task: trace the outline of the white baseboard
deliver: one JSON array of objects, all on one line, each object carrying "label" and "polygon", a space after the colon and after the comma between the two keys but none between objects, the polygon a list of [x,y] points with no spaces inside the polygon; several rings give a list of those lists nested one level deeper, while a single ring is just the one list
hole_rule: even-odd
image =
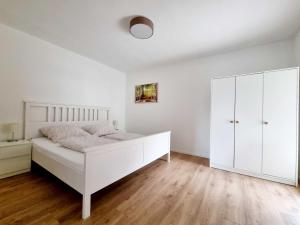
[{"label": "white baseboard", "polygon": [[246,171],[241,170],[233,168],[229,168],[225,166],[220,165],[212,163],[210,163],[210,167],[217,169],[219,169],[223,170],[240,174],[244,175],[258,178],[267,180],[276,182],[290,185],[295,186],[299,185],[298,184],[298,182],[293,180],[290,180],[282,178],[272,176],[268,175],[261,174],[257,174]]},{"label": "white baseboard", "polygon": [[203,155],[199,155],[188,152],[187,152],[180,150],[171,150],[171,152],[175,152],[184,154],[198,157],[209,159],[209,157]]}]

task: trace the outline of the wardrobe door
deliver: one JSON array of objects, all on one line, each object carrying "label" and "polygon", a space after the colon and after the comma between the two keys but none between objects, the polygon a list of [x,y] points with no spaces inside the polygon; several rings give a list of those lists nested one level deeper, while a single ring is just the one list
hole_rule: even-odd
[{"label": "wardrobe door", "polygon": [[298,71],[294,69],[293,69],[264,73],[264,109],[263,118],[264,122],[263,129],[263,172],[264,174],[287,179],[292,180],[296,179],[297,136],[298,118]]},{"label": "wardrobe door", "polygon": [[263,74],[256,74],[252,75],[242,76],[236,77],[236,98],[235,121],[235,168],[249,172],[260,174],[261,173],[262,155],[262,115],[263,93]]},{"label": "wardrobe door", "polygon": [[234,115],[235,93],[235,77],[230,78],[214,79],[212,82],[212,94],[211,117],[211,164],[212,166],[216,165],[233,168],[234,150]]}]

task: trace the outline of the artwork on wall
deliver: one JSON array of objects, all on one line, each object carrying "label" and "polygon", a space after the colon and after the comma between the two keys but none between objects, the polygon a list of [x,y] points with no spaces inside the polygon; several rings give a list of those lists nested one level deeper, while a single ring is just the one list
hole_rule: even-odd
[{"label": "artwork on wall", "polygon": [[152,83],[150,84],[136,85],[135,88],[135,102],[138,103],[146,103],[151,102],[149,103],[154,103],[158,101],[158,83]]}]

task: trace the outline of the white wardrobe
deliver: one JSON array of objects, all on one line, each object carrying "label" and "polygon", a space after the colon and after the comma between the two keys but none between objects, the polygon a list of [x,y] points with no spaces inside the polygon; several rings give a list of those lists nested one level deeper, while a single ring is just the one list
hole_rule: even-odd
[{"label": "white wardrobe", "polygon": [[299,68],[293,68],[246,75],[212,79],[211,127],[211,136],[210,163],[211,167],[230,171],[293,185],[297,185],[298,181],[298,130]]}]

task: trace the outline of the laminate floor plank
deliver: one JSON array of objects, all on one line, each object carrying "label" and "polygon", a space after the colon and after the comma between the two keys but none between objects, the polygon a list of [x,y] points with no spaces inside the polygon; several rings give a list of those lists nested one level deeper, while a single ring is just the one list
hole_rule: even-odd
[{"label": "laminate floor plank", "polygon": [[40,168],[35,167],[32,172],[0,180],[0,225],[14,224],[25,225],[167,225],[300,225],[300,189],[290,186],[246,176],[209,168],[207,159],[176,153],[172,153],[172,159],[170,165],[163,160],[158,160],[115,183],[103,189],[92,195],[91,217],[86,220],[81,220],[81,195],[52,175]]}]

